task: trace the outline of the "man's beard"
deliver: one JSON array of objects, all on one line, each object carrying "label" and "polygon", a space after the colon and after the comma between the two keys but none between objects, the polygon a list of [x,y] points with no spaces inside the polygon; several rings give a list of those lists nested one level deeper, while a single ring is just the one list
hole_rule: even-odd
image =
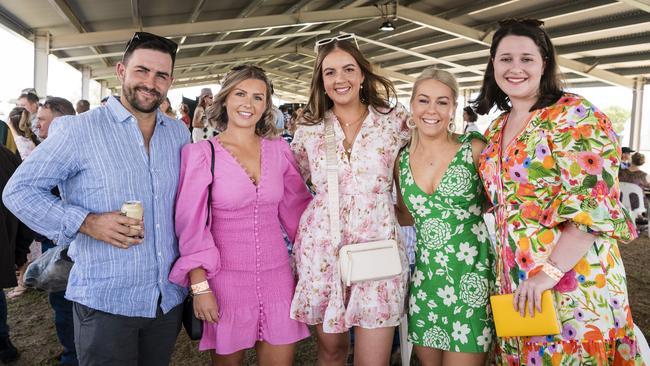
[{"label": "man's beard", "polygon": [[[158,91],[154,89],[150,89],[143,86],[129,87],[123,85],[122,92],[126,99],[133,108],[140,112],[145,113],[151,113],[157,110],[162,102],[164,98]],[[145,91],[157,96],[154,100],[152,105],[146,106],[141,104],[136,97],[137,90]]]}]

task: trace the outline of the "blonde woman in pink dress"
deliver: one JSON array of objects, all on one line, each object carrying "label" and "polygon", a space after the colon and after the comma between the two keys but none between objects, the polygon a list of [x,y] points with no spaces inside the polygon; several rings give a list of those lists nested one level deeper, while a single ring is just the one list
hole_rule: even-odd
[{"label": "blonde woman in pink dress", "polygon": [[329,222],[325,152],[324,120],[333,122],[337,147],[341,234],[341,245],[395,238],[397,224],[391,197],[393,169],[395,158],[408,137],[407,112],[400,104],[392,108],[387,101],[396,95],[391,82],[375,74],[370,64],[350,40],[349,34],[320,42],[314,70],[310,99],[297,128],[292,147],[304,178],[310,180],[317,194],[302,217],[294,248],[298,280],[291,310],[291,318],[316,326],[319,365],[344,365],[347,357],[349,341],[348,330],[354,328],[355,340],[354,351],[355,365],[388,365],[394,332],[404,312],[404,302],[408,278],[408,263],[403,240],[397,237],[403,270],[399,276],[385,280],[359,282],[348,287],[342,286],[337,264],[339,243],[332,244]]},{"label": "blonde woman in pink dress", "polygon": [[[295,284],[288,251],[283,238],[282,229],[293,240],[297,229],[299,218],[311,199],[288,145],[283,139],[277,137],[271,106],[270,84],[262,69],[253,66],[237,66],[226,75],[213,107],[207,111],[209,117],[224,132],[206,141],[186,145],[181,152],[181,172],[176,207],[175,222],[181,255],[170,272],[170,281],[183,286],[191,286],[194,297],[194,310],[197,317],[204,320],[203,336],[199,345],[200,350],[211,350],[213,365],[241,365],[247,348],[255,347],[260,365],[292,366],[296,342],[309,336],[307,326],[288,317]],[[214,179],[211,174],[211,142],[214,147]],[[208,218],[208,189],[211,193],[210,214]]]}]

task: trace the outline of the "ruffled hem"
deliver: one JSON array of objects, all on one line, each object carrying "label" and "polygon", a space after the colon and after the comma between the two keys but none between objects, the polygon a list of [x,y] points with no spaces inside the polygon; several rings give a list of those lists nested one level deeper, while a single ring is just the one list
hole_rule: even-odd
[{"label": "ruffled hem", "polygon": [[515,338],[508,341],[499,340],[495,348],[495,365],[527,365],[587,365],[638,366],[645,365],[637,348],[637,343],[635,337],[624,336],[626,337],[606,340],[580,340],[549,342],[517,342]]},{"label": "ruffled hem", "polygon": [[240,307],[229,309],[221,309],[220,314],[220,321],[215,324],[204,322],[204,331],[199,346],[200,351],[210,350],[214,349],[217,354],[230,354],[245,349],[252,348],[257,341],[264,341],[274,345],[291,344],[311,336],[306,325],[289,318],[289,303],[282,302],[271,305],[265,305],[262,311],[259,306]]}]

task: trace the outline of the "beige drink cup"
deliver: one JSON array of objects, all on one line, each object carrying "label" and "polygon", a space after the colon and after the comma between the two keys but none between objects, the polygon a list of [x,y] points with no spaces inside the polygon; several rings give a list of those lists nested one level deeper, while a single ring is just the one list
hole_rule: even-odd
[{"label": "beige drink cup", "polygon": [[[135,201],[127,201],[122,204],[121,211],[122,215],[132,218],[140,220],[144,219],[143,218],[143,207],[140,201],[133,200]],[[137,230],[141,230],[141,225],[132,225],[131,228]]]}]

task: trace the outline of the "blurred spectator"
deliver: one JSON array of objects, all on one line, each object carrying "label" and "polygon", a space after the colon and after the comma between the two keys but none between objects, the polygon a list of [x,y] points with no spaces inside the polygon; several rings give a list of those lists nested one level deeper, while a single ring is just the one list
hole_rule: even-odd
[{"label": "blurred spectator", "polygon": [[161,104],[160,104],[159,108],[163,113],[172,118],[175,119],[177,118],[176,115],[175,111],[172,109],[170,101],[168,97],[165,97]]},{"label": "blurred spectator", "polygon": [[466,106],[463,110],[463,119],[466,124],[464,130],[465,134],[473,131],[478,132],[480,132],[477,126],[476,127],[476,122],[478,118],[478,116],[474,110],[470,106]]},{"label": "blurred spectator", "polygon": [[88,100],[82,99],[78,101],[76,105],[76,110],[77,114],[80,114],[85,112],[89,110],[90,108],[90,104]]},{"label": "blurred spectator", "polygon": [[38,110],[37,115],[37,126],[40,131],[39,137],[43,140],[48,137],[48,133],[50,125],[54,118],[65,115],[75,115],[75,110],[71,103],[66,99],[58,97],[48,97],[43,104]]},{"label": "blurred spectator", "polygon": [[183,103],[182,102],[179,106],[179,112],[181,115],[180,120],[184,122],[187,127],[190,128],[191,123],[191,119],[189,113],[189,108],[187,104]]},{"label": "blurred spectator", "polygon": [[103,97],[100,102],[101,106],[105,106],[109,97],[110,96],[105,96],[107,97]]},{"label": "blurred spectator", "polygon": [[[0,242],[4,244],[0,246],[0,287],[5,288],[17,286],[16,273],[16,268],[21,266],[25,263],[29,246],[35,235],[9,211],[0,200]],[[7,363],[18,359],[18,352],[15,346],[11,343],[9,335],[9,328],[7,324],[7,305],[4,291],[0,290],[0,362]],[[0,192],[4,190],[6,183],[20,163],[20,159],[7,148],[0,146]]]},{"label": "blurred spectator", "polygon": [[9,121],[8,125],[11,132],[18,151],[22,160],[26,159],[36,146],[38,143],[37,137],[33,133],[31,129],[31,115],[27,109],[20,107],[15,107],[9,114]]},{"label": "blurred spectator", "polygon": [[20,96],[18,97],[17,104],[18,107],[22,107],[28,110],[32,118],[31,123],[31,128],[33,132],[37,137],[40,136],[36,122],[36,114],[39,107],[39,98],[34,88],[27,88],[22,90]]},{"label": "blurred spectator", "polygon": [[630,159],[631,153],[634,153],[635,151],[628,147],[622,147],[621,161],[620,170],[628,169],[630,166]]}]

